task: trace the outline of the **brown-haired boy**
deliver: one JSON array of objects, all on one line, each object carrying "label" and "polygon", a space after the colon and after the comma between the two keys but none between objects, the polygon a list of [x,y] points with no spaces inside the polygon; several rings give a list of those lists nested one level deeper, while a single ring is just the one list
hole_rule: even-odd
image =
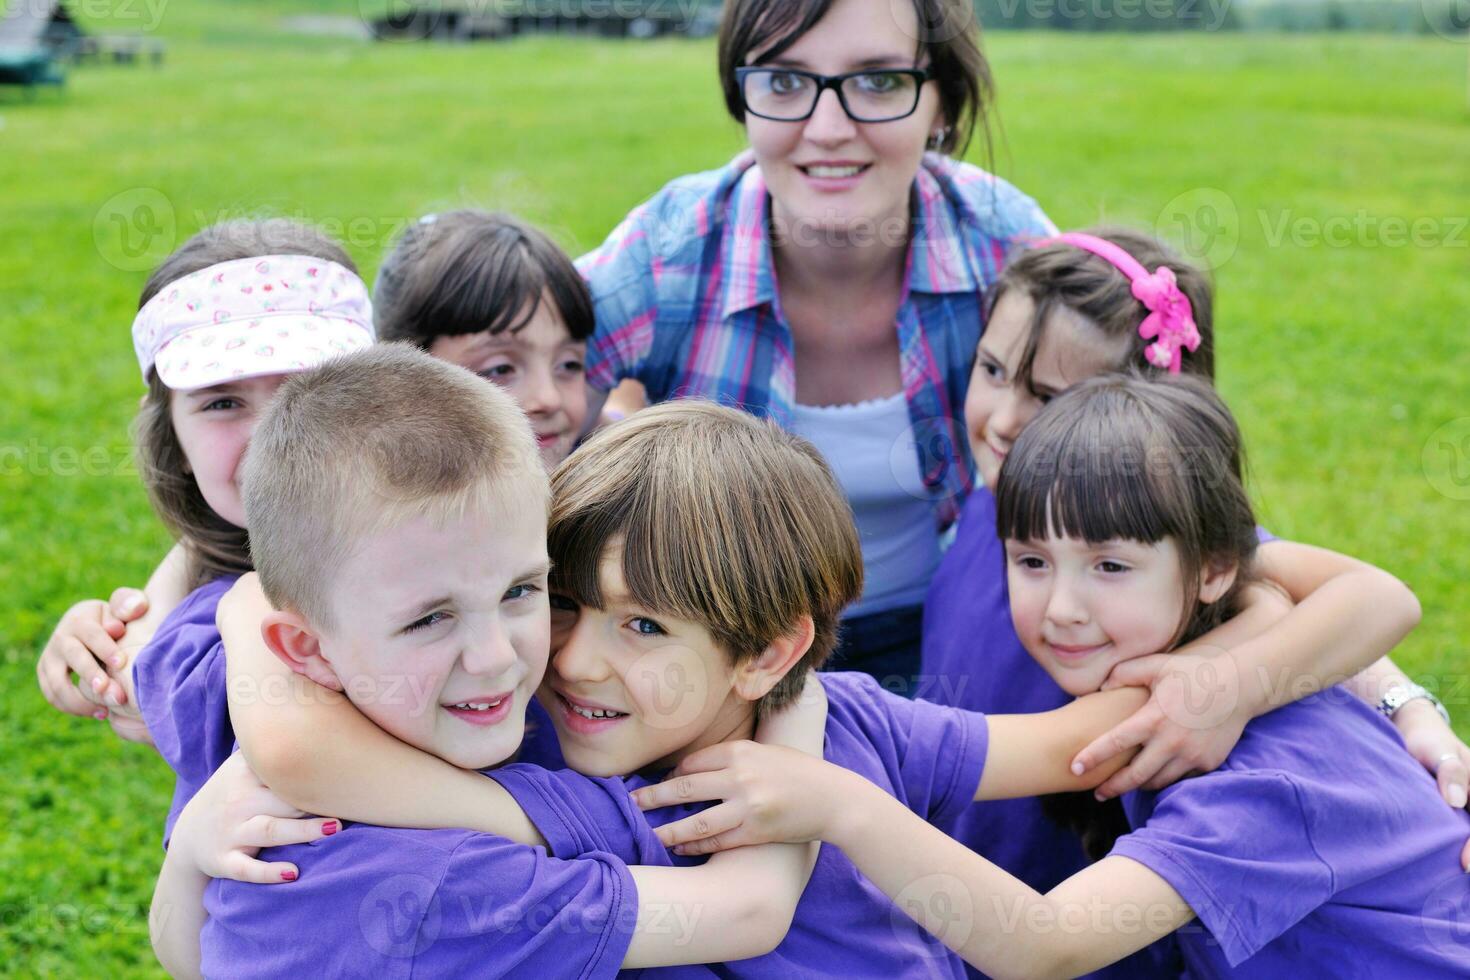
[{"label": "brown-haired boy", "polygon": [[[861,590],[861,557],[849,513],[829,471],[809,445],[769,423],[732,409],[688,401],[662,404],[597,433],[554,473],[550,537],[557,601],[550,668],[538,696],[549,712],[568,764],[593,775],[632,774],[631,785],[644,785],[698,750],[720,744],[736,753],[755,730],[758,714],[778,712],[829,651],[840,608]],[[866,777],[929,821],[944,821],[981,796],[1061,791],[1085,785],[1066,771],[1073,752],[1143,699],[1139,692],[1114,692],[1006,731],[1035,745],[1034,762],[1021,771],[984,772],[990,725],[985,716],[898,698],[861,673],[818,674],[829,702],[824,757]],[[824,847],[786,939],[772,952],[731,966],[739,976],[843,975],[964,976],[963,964],[904,916],[835,849]],[[340,757],[314,750],[276,759],[260,775],[295,806],[365,819],[417,808],[421,822],[438,823],[448,803],[423,792],[406,801],[383,799],[396,786],[431,783],[422,766],[368,765],[375,753],[364,743],[358,755]],[[303,745],[327,722],[321,706],[258,706],[254,723],[295,728]],[[232,657],[259,658],[251,649],[253,623],[221,622]],[[699,773],[679,773],[688,799],[704,798]],[[689,814],[687,806],[650,815],[656,825]],[[535,762],[555,763],[554,749],[541,745]],[[456,793],[447,781],[435,795]],[[679,780],[667,790],[681,798]]]}]

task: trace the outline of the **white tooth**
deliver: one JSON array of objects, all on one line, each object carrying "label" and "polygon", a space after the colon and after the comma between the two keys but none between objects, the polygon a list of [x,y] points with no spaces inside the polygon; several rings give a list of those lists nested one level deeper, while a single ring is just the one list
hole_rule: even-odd
[{"label": "white tooth", "polygon": [[834,167],[830,166],[810,166],[807,171],[813,176],[823,178],[836,178],[853,176],[860,172],[861,167],[857,166]]}]

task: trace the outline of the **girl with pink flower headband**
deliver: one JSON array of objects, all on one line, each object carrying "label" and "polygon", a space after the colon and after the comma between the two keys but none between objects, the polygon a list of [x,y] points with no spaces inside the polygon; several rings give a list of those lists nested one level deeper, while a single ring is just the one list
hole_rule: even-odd
[{"label": "girl with pink flower headband", "polygon": [[[976,354],[964,413],[979,478],[925,601],[922,674],[932,686],[919,695],[963,708],[998,714],[1053,710],[1071,699],[1028,655],[1010,620],[1004,548],[996,532],[994,489],[1006,457],[1020,434],[1054,396],[1087,378],[1120,370],[1192,375],[1214,381],[1213,293],[1207,276],[1150,235],[1123,229],[1095,229],[1040,240],[1013,256],[987,299],[987,323]],[[1142,746],[1134,762],[1100,786],[1097,797],[1111,801],[1136,787],[1163,788],[1184,776],[1214,770],[1233,749],[1250,719],[1338,682],[1391,718],[1419,762],[1436,774],[1443,798],[1453,807],[1465,806],[1470,751],[1450,727],[1437,701],[1403,675],[1386,656],[1419,620],[1419,606],[1412,592],[1389,573],[1325,549],[1279,540],[1262,531],[1256,571],[1296,603],[1284,616],[1269,594],[1239,618],[1262,617],[1234,640],[1211,633],[1173,654],[1133,660],[1113,671],[1108,686],[1147,685],[1153,690],[1146,708],[1080,753],[1074,765],[1089,769],[1122,748]],[[947,832],[1040,891],[1049,889],[1084,866],[1089,856],[1069,826],[1095,825],[1092,800],[1049,799],[976,804]],[[1139,953],[1122,967],[1136,977],[1155,972]]]},{"label": "girl with pink flower headband", "polygon": [[238,575],[252,569],[237,472],[258,415],[285,376],[374,343],[371,303],[353,262],[339,244],[314,228],[286,219],[224,222],[201,230],[166,259],[145,283],[131,333],[145,390],[134,425],[140,471],[154,509],[178,543],[149,581],[147,615],[127,625],[126,652],[122,649],[124,622],[100,600],[80,603],[67,613],[37,664],[38,681],[49,703],[65,713],[108,719],[119,736],[152,742],[134,703],[128,657],[146,643],[169,611],[207,592],[221,593]]}]

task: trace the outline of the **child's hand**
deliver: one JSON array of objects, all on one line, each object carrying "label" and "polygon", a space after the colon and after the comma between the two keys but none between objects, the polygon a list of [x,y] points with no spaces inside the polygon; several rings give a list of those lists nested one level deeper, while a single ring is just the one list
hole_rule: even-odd
[{"label": "child's hand", "polygon": [[1224,762],[1242,736],[1245,725],[1255,716],[1250,704],[1240,696],[1240,687],[1229,652],[1217,649],[1192,652],[1183,647],[1178,652],[1137,658],[1115,665],[1102,690],[1131,686],[1149,686],[1152,695],[1142,708],[1076,754],[1071,769],[1079,776],[1124,751],[1143,746],[1130,764],[1114,774],[1093,792],[1097,799],[1105,800],[1142,788],[1160,790],[1187,776],[1211,772]]},{"label": "child's hand", "polygon": [[309,818],[274,795],[251,770],[242,755],[237,751],[223,764],[182,811],[169,844],[170,854],[183,858],[188,865],[210,877],[265,884],[295,881],[299,869],[289,862],[261,862],[255,856],[261,848],[308,842],[337,833],[340,824],[334,819]]},{"label": "child's hand", "polygon": [[632,796],[641,809],[648,810],[679,804],[721,800],[719,805],[656,829],[660,841],[680,855],[705,854],[737,847],[767,843],[802,843],[825,838],[837,817],[836,810],[850,794],[841,787],[856,774],[795,749],[746,741],[720,743],[689,755],[663,782],[636,790]]},{"label": "child's hand", "polygon": [[1241,738],[1246,723],[1266,709],[1258,700],[1270,695],[1247,684],[1231,650],[1236,645],[1285,618],[1293,608],[1289,598],[1274,586],[1253,584],[1245,590],[1242,613],[1205,636],[1172,652],[1142,657],[1116,664],[1101,690],[1141,685],[1150,688],[1150,698],[1141,709],[1087,746],[1073,759],[1072,772],[1079,776],[1124,751],[1143,746],[1129,765],[1112,775],[1094,791],[1101,801],[1141,788],[1160,790],[1187,776],[1211,772],[1224,762]]},{"label": "child's hand", "polygon": [[[65,613],[44,648],[37,663],[38,682],[47,701],[57,709],[70,714],[104,719],[108,717],[108,706],[118,707],[127,703],[127,693],[123,685],[107,673],[127,668],[127,660],[117,643],[126,631],[126,624],[140,618],[147,610],[147,601],[142,591],[120,588],[114,592],[111,601],[89,600],[77,603]],[[73,675],[80,680],[73,684]]]}]

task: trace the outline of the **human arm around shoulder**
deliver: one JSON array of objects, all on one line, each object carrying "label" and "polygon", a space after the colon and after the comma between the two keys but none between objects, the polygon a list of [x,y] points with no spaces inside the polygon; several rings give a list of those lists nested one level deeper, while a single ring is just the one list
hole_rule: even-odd
[{"label": "human arm around shoulder", "polygon": [[[1139,788],[1160,789],[1189,774],[1212,771],[1223,762],[1252,718],[1336,684],[1382,657],[1418,623],[1421,608],[1411,591],[1393,576],[1366,563],[1327,550],[1274,539],[1258,546],[1256,572],[1264,582],[1248,591],[1258,600],[1225,625],[1171,653],[1141,658],[1118,665],[1107,685],[1138,684],[1150,686],[1153,696],[1146,707],[1077,757],[1085,769],[1124,746],[1145,746],[1132,763],[1098,788],[1105,799]],[[1263,586],[1275,586],[1292,604],[1273,614],[1274,602],[1262,592]]]},{"label": "human arm around shoulder", "polygon": [[[1076,976],[1120,959],[1186,923],[1193,914],[1164,879],[1129,858],[1109,857],[1042,895],[935,828],[904,804],[861,776],[837,765],[771,746],[758,746],[766,755],[746,794],[731,793],[722,805],[707,812],[718,827],[727,822],[715,812],[726,807],[739,818],[734,828],[720,833],[719,847],[764,840],[822,840],[837,846],[898,908],[981,971],[996,977]],[[1089,913],[1101,902],[1106,909],[1135,905],[1151,910],[1141,929],[1097,929]],[[688,837],[692,842],[675,848],[682,853],[705,853],[710,846],[686,819],[658,829],[659,837],[670,843]],[[645,807],[661,805],[670,783],[641,788],[635,795]],[[701,753],[714,761],[733,747],[726,744]]]},{"label": "human arm around shoulder", "polygon": [[[630,867],[640,895],[639,923],[623,966],[631,968],[739,960],[771,952],[785,937],[814,866],[818,847],[816,843],[767,843],[715,853],[703,866],[674,868]],[[764,747],[776,749],[813,763],[821,763],[828,703],[818,677],[810,674],[799,702],[763,720],[756,733]],[[697,912],[691,934],[679,935],[665,928],[650,928],[668,908],[682,908]],[[715,749],[749,746],[755,743],[724,743]]]},{"label": "human arm around shoulder", "polygon": [[[981,972],[996,978],[1076,977],[1120,960],[1188,923],[1195,915],[1167,880],[1130,858],[1111,856],[1075,874],[1044,896],[908,811],[902,804],[853,773],[840,776],[825,791],[836,801],[824,838],[842,848],[844,854],[907,915]],[[1096,909],[1138,909],[1137,928],[1119,929],[1094,915]]]},{"label": "human arm around shoulder", "polygon": [[396,739],[360,713],[341,692],[330,690],[289,669],[270,651],[261,634],[261,622],[272,609],[253,574],[242,577],[219,604],[218,627],[226,650],[230,716],[240,747],[251,767],[278,796],[305,812],[332,813],[348,820],[398,827],[465,828],[499,835],[524,844],[543,845],[545,840],[505,788],[473,771],[464,770]]},{"label": "human arm around shoulder", "polygon": [[[817,787],[830,762],[818,766],[778,745],[737,742],[709,747],[686,758],[662,783],[641,788],[633,793],[635,802],[646,810],[692,801],[720,800],[720,805],[655,829],[662,843],[684,854],[703,854],[760,842],[821,838],[830,802],[821,791],[807,785],[809,774]],[[1024,715],[982,715],[956,708],[929,708],[973,717],[986,726],[984,766],[977,785],[964,789],[971,801],[1014,798],[1091,789],[1128,760],[1127,752],[1082,775],[1069,768],[1077,749],[1142,706],[1148,695],[1143,690],[1127,688],[1090,695],[1054,711]]]},{"label": "human arm around shoulder", "polygon": [[1134,750],[1125,748],[1094,768],[1078,772],[1072,766],[1077,752],[1118,723],[1133,715],[1149,699],[1146,691],[1136,688],[1122,688],[1083,696],[1058,709],[1042,713],[985,716],[989,732],[985,767],[974,795],[975,801],[1020,798],[1057,793],[1091,790],[1130,761]]},{"label": "human arm around shoulder", "polygon": [[156,886],[149,915],[150,938],[157,958],[171,977],[198,977],[200,970],[200,933],[207,918],[203,896],[212,877],[223,877],[260,884],[286,884],[297,879],[298,868],[289,862],[263,862],[254,857],[261,848],[307,842],[335,833],[339,826],[336,820],[309,819],[270,792],[237,753],[225,762],[183,809],[174,831]]}]

